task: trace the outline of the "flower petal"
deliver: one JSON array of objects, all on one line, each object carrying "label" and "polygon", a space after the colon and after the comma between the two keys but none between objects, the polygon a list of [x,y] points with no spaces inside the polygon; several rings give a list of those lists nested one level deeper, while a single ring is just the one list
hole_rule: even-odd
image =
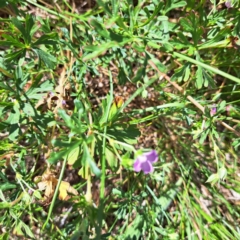
[{"label": "flower petal", "polygon": [[158,155],[156,151],[154,150],[153,150],[149,152],[144,154],[146,157],[148,162],[149,160],[152,164],[153,163],[158,161]]},{"label": "flower petal", "polygon": [[152,165],[151,162],[148,161],[146,162],[141,163],[141,168],[145,175],[146,174],[153,172],[153,170],[154,170]]},{"label": "flower petal", "polygon": [[232,4],[230,0],[228,0],[225,2],[225,6],[228,8],[232,8]]},{"label": "flower petal", "polygon": [[134,171],[139,172],[141,171],[141,162],[137,157],[137,159],[134,163],[133,165]]}]

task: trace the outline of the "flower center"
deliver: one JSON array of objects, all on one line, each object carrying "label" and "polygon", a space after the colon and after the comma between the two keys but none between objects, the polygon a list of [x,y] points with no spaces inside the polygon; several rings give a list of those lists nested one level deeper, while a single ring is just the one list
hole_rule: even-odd
[{"label": "flower center", "polygon": [[143,155],[140,157],[139,156],[139,160],[142,164],[142,162],[146,162],[147,161],[147,157]]}]

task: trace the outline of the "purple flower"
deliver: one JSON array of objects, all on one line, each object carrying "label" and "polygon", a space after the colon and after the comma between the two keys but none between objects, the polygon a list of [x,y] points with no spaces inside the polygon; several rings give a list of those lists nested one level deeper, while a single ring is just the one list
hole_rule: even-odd
[{"label": "purple flower", "polygon": [[212,116],[216,114],[217,110],[216,106],[215,108],[216,105],[214,103],[214,107],[211,108],[210,115]]},{"label": "purple flower", "polygon": [[232,106],[231,105],[227,105],[226,108],[227,115],[230,115],[230,110],[231,112]]},{"label": "purple flower", "polygon": [[153,168],[152,164],[158,160],[158,155],[156,151],[154,150],[151,151],[147,153],[144,153],[141,155],[137,157],[136,161],[135,161],[133,166],[135,171],[138,172],[142,171],[141,170],[145,173],[144,174],[152,173],[154,169]]},{"label": "purple flower", "polygon": [[31,196],[33,192],[30,188],[28,191],[29,196],[30,194]]},{"label": "purple flower", "polygon": [[232,8],[232,5],[231,0],[228,0],[225,2],[225,6],[228,8]]},{"label": "purple flower", "polygon": [[227,105],[226,107],[226,111],[229,112],[231,109],[231,105]]}]

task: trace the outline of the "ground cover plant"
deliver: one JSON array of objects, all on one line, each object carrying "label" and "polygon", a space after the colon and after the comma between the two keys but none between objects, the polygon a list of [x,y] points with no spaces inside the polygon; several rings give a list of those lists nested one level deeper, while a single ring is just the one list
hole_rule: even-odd
[{"label": "ground cover plant", "polygon": [[240,137],[240,102],[239,98],[240,84],[240,21],[239,0],[208,1],[154,0],[92,1],[10,0],[0,2],[0,169],[0,239],[192,239],[240,239],[239,219],[240,187],[239,155]]}]

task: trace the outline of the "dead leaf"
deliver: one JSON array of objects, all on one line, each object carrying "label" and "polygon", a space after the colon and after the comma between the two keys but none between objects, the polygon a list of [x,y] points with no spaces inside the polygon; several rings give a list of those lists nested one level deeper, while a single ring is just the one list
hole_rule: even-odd
[{"label": "dead leaf", "polygon": [[41,181],[37,183],[39,190],[43,191],[44,189],[45,191],[45,197],[48,198],[52,198],[55,189],[58,182],[58,181],[55,176],[51,171],[50,169],[47,169],[43,175],[41,177]]},{"label": "dead leaf", "polygon": [[[45,190],[45,192],[44,196],[45,200],[48,200],[52,198],[54,194],[58,181],[58,180],[54,174],[52,173],[50,169],[47,169],[45,173],[40,177],[39,176],[37,177],[38,179],[41,178],[40,182],[37,183],[39,190],[41,191]],[[69,182],[61,181],[61,183],[59,189],[59,199],[62,200],[67,200],[71,197],[67,194],[70,193],[76,195],[78,194],[77,190],[76,190],[71,186]]]},{"label": "dead leaf", "polygon": [[68,200],[70,196],[68,196],[68,193],[72,193],[74,195],[78,195],[78,194],[77,190],[74,189],[70,184],[70,183],[63,181],[62,181],[59,188],[59,199],[62,200]]}]

